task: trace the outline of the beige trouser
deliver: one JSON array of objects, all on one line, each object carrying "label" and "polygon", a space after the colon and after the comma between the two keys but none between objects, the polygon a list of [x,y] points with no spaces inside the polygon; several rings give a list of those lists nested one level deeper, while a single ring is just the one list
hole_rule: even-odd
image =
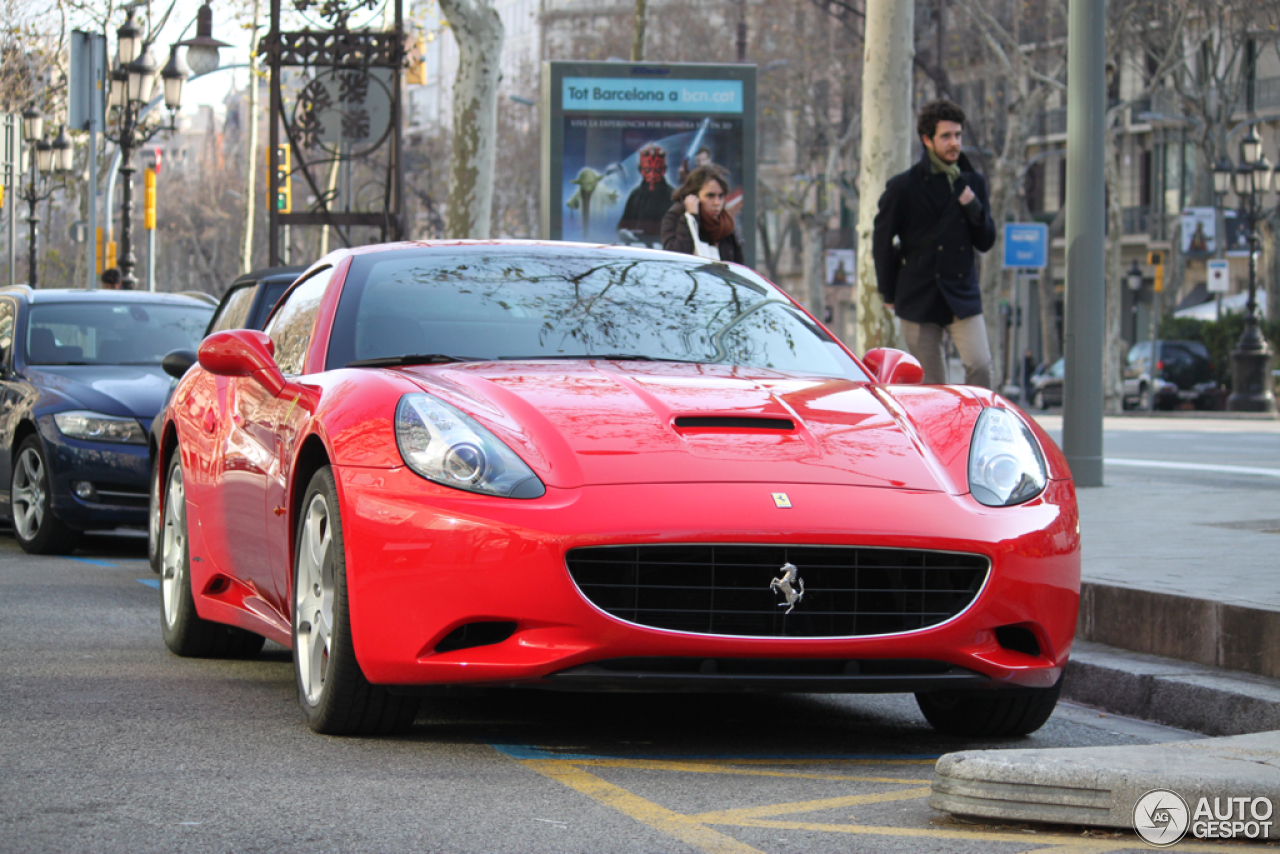
[{"label": "beige trouser", "polygon": [[948,382],[943,341],[943,330],[949,331],[958,351],[965,370],[965,384],[992,388],[992,360],[984,317],[979,314],[972,317],[954,320],[948,327],[930,323],[921,324],[899,319],[909,351],[923,366],[925,384],[939,384]]}]

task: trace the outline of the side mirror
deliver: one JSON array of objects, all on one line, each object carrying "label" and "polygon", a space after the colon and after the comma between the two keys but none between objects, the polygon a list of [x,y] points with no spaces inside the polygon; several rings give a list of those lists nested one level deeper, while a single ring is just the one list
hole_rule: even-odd
[{"label": "side mirror", "polygon": [[923,382],[923,370],[919,362],[911,355],[903,351],[890,348],[876,348],[866,352],[862,360],[872,371],[877,382],[883,384],[919,384]]},{"label": "side mirror", "polygon": [[250,377],[260,384],[275,397],[296,396],[299,406],[313,413],[320,397],[318,388],[287,381],[274,359],[274,346],[269,336],[257,330],[238,329],[217,332],[205,338],[198,351],[198,359],[201,366],[212,375],[233,377]]},{"label": "side mirror", "polygon": [[197,362],[197,353],[191,350],[183,349],[177,349],[165,354],[161,362],[162,368],[167,374],[176,379],[181,379],[188,369]]},{"label": "side mirror", "polygon": [[271,371],[283,377],[274,360],[274,344],[266,334],[255,330],[226,330],[210,335],[201,342],[198,353],[198,361],[207,372],[220,376],[249,376],[260,371]]}]

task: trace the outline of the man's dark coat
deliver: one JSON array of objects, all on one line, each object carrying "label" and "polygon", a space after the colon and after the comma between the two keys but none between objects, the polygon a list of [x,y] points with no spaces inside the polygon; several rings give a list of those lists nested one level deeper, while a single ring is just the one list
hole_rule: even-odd
[{"label": "man's dark coat", "polygon": [[[910,169],[891,178],[879,202],[879,210],[874,220],[873,253],[879,291],[886,304],[892,304],[898,317],[912,322],[945,325],[983,312],[974,249],[985,252],[995,244],[996,230],[989,211],[987,184],[962,153],[958,161],[962,176],[951,187],[944,173],[934,173],[927,153]],[[902,247],[908,250],[936,225],[953,196],[958,197],[967,184],[977,197],[962,208],[939,235],[894,271],[893,237],[898,236]]]}]

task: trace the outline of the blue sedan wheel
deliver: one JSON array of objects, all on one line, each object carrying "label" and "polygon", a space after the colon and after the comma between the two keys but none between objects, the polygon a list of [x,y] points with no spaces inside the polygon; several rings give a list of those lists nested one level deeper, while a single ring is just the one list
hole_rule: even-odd
[{"label": "blue sedan wheel", "polygon": [[48,555],[69,554],[75,550],[80,538],[80,532],[70,528],[53,515],[50,481],[43,449],[37,437],[29,436],[21,445],[14,465],[11,486],[12,514],[16,539],[27,553]]}]

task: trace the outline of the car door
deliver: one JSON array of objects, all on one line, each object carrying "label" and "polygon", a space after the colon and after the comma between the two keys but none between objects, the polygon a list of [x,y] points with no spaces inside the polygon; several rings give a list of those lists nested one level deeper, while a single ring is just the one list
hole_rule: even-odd
[{"label": "car door", "polygon": [[[287,600],[292,565],[287,511],[289,466],[295,452],[295,437],[306,417],[306,412],[298,407],[295,398],[286,395],[278,399],[251,378],[238,378],[241,389],[239,399],[244,428],[266,461],[262,471],[260,507],[263,535],[262,565],[257,570],[265,578],[269,577],[273,596],[272,601],[282,614],[288,614]],[[317,313],[333,272],[329,266],[316,271],[290,291],[263,331],[274,341],[276,363],[287,378],[296,379],[302,374]]]}]

